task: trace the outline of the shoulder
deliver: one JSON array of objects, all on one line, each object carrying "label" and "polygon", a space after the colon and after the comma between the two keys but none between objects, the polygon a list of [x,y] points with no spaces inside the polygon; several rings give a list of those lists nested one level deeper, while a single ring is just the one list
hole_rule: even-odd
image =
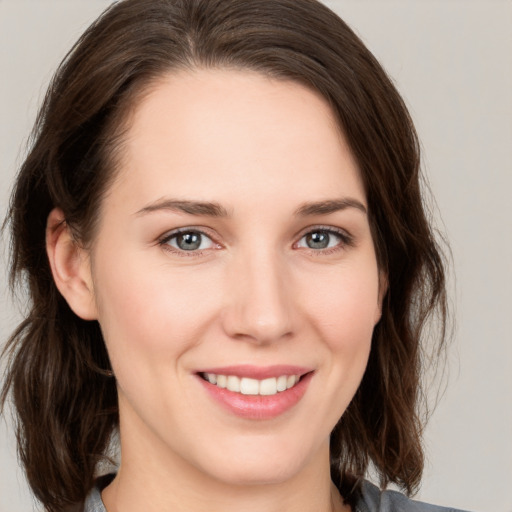
[{"label": "shoulder", "polygon": [[379,488],[367,481],[362,484],[362,493],[360,498],[355,507],[355,512],[464,512],[459,510],[424,503],[412,500],[408,498],[404,495],[398,492],[390,490],[381,491]]}]

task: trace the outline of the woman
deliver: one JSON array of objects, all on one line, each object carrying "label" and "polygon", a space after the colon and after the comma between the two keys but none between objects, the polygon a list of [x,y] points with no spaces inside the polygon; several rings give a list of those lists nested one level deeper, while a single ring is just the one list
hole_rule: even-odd
[{"label": "woman", "polygon": [[[326,7],[309,0],[206,1],[128,0],[113,5],[85,33],[57,72],[38,117],[33,145],[17,179],[10,212],[13,280],[28,277],[33,309],[7,344],[11,357],[2,399],[12,392],[18,418],[20,454],[33,492],[48,510],[122,511],[143,510],[300,510],[305,511],[438,510],[389,491],[382,493],[363,479],[371,462],[383,488],[394,482],[410,495],[418,487],[423,465],[419,411],[422,330],[429,315],[438,310],[443,326],[446,312],[443,262],[425,215],[420,194],[418,142],[406,108],[384,71],[350,29]],[[97,480],[102,463],[115,446],[118,432],[121,463],[114,473]]]}]

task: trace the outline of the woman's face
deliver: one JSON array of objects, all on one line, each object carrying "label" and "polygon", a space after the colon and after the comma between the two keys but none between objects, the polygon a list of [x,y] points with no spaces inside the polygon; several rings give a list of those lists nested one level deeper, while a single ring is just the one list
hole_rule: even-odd
[{"label": "woman's face", "polygon": [[118,384],[123,464],[159,464],[230,483],[281,482],[328,460],[328,436],[356,392],[367,363],[373,329],[380,316],[379,274],[366,211],[367,203],[357,166],[326,102],[307,88],[292,82],[276,81],[248,71],[202,70],[167,75],[140,102],[130,122],[120,173],[104,201],[99,229],[91,254],[94,312],[102,328]]}]

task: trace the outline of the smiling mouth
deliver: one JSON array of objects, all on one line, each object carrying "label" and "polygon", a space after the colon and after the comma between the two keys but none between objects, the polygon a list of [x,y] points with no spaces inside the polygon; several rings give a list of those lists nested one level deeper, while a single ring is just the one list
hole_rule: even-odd
[{"label": "smiling mouth", "polygon": [[231,375],[226,375],[203,372],[199,373],[200,377],[211,384],[223,389],[244,395],[249,395],[272,396],[292,388],[301,380],[301,375],[283,375],[276,377],[266,378],[261,380],[245,377],[239,377]]}]

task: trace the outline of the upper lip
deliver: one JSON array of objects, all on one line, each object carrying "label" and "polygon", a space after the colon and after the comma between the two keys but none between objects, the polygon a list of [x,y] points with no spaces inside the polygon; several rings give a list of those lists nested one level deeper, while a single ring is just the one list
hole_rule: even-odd
[{"label": "upper lip", "polygon": [[297,375],[301,376],[314,370],[313,368],[291,365],[286,365],[281,365],[262,366],[246,365],[238,365],[204,368],[195,373],[210,373],[218,375],[235,376],[242,378],[245,377],[260,380],[287,375]]}]

